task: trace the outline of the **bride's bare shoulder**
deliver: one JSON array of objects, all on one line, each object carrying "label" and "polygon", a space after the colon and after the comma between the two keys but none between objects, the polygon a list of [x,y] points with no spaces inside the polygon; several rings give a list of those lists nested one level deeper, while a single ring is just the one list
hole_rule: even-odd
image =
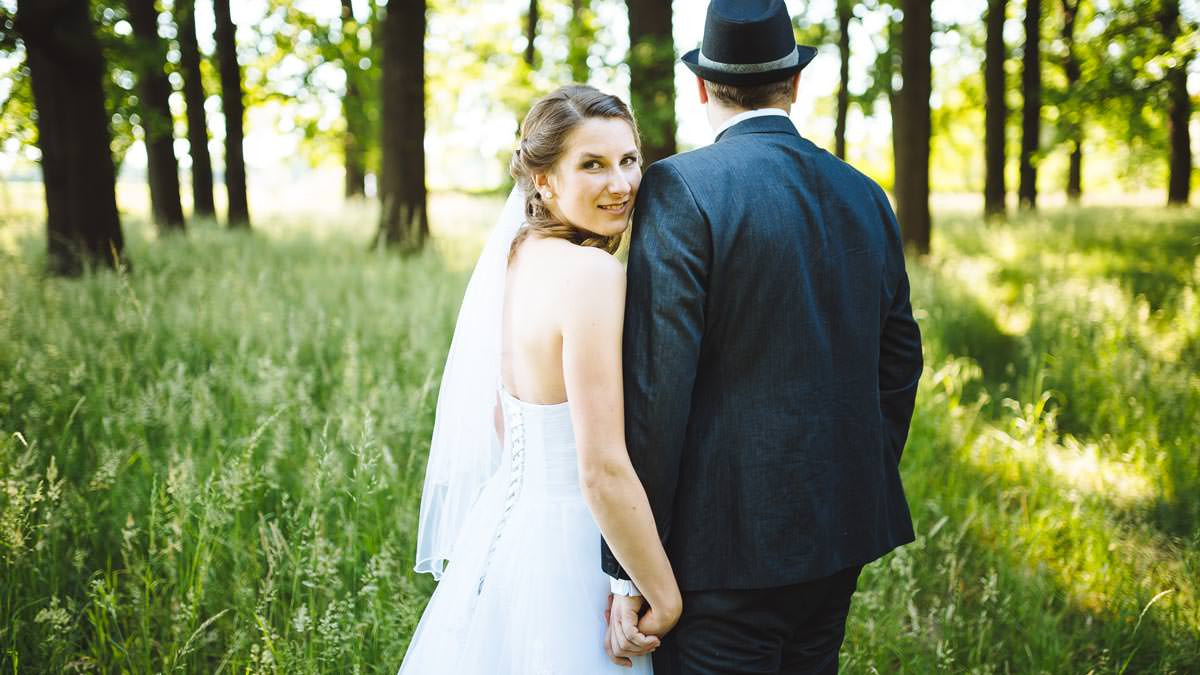
[{"label": "bride's bare shoulder", "polygon": [[624,292],[625,267],[616,257],[601,249],[577,245],[561,239],[544,239],[532,244],[526,251],[529,255],[525,262],[542,270],[562,291],[574,294],[583,292],[590,296],[600,293]]}]

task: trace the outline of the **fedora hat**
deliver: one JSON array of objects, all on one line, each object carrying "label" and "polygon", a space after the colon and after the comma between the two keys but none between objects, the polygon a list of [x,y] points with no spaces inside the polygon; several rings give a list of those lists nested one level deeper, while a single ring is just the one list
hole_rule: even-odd
[{"label": "fedora hat", "polygon": [[817,55],[814,47],[796,44],[789,14],[783,0],[713,0],[708,7],[701,46],[684,54],[680,59],[689,69],[704,80],[727,85],[757,85],[786,79],[804,68]]}]

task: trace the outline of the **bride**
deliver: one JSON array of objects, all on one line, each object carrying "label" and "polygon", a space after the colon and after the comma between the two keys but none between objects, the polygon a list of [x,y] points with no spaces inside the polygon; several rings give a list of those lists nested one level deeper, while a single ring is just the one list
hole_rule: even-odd
[{"label": "bride", "polygon": [[517,184],[468,284],[443,377],[421,509],[416,571],[431,573],[440,581],[412,638],[400,674],[577,675],[611,672],[652,672],[649,655],[617,660],[606,654],[605,624],[610,581],[597,564],[601,533],[649,606],[636,638],[650,651],[679,618],[681,595],[659,537],[647,498],[624,448],[621,340],[625,293],[625,269],[613,256],[628,226],[641,176],[638,135],[632,115],[622,100],[585,86],[565,86],[538,101],[527,115],[510,169]]}]

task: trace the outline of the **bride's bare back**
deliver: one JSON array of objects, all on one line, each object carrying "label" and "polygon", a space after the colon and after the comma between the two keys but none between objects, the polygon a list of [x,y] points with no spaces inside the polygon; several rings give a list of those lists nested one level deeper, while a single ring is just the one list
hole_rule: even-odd
[{"label": "bride's bare back", "polygon": [[599,256],[610,258],[609,265],[620,265],[606,253],[597,249],[581,247],[565,240],[554,238],[530,238],[520,244],[508,270],[503,310],[501,364],[502,382],[511,395],[529,403],[556,404],[568,399],[563,366],[563,326],[569,312],[579,311],[587,296],[579,293],[582,268],[603,263]]}]

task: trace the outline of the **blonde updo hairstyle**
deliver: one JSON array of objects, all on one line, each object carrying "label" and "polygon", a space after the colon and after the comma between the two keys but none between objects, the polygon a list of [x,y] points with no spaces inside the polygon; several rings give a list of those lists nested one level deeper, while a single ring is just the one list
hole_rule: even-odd
[{"label": "blonde updo hairstyle", "polygon": [[558,220],[552,213],[534,184],[534,174],[551,172],[566,151],[566,140],[572,131],[587,119],[622,119],[630,125],[640,152],[640,139],[633,115],[621,99],[585,85],[568,85],[559,88],[536,102],[524,119],[519,145],[510,162],[510,172],[524,196],[526,225],[515,235],[509,254],[510,261],[521,242],[531,235],[565,239],[578,245],[596,247],[613,254],[620,246],[622,235],[603,236]]}]

